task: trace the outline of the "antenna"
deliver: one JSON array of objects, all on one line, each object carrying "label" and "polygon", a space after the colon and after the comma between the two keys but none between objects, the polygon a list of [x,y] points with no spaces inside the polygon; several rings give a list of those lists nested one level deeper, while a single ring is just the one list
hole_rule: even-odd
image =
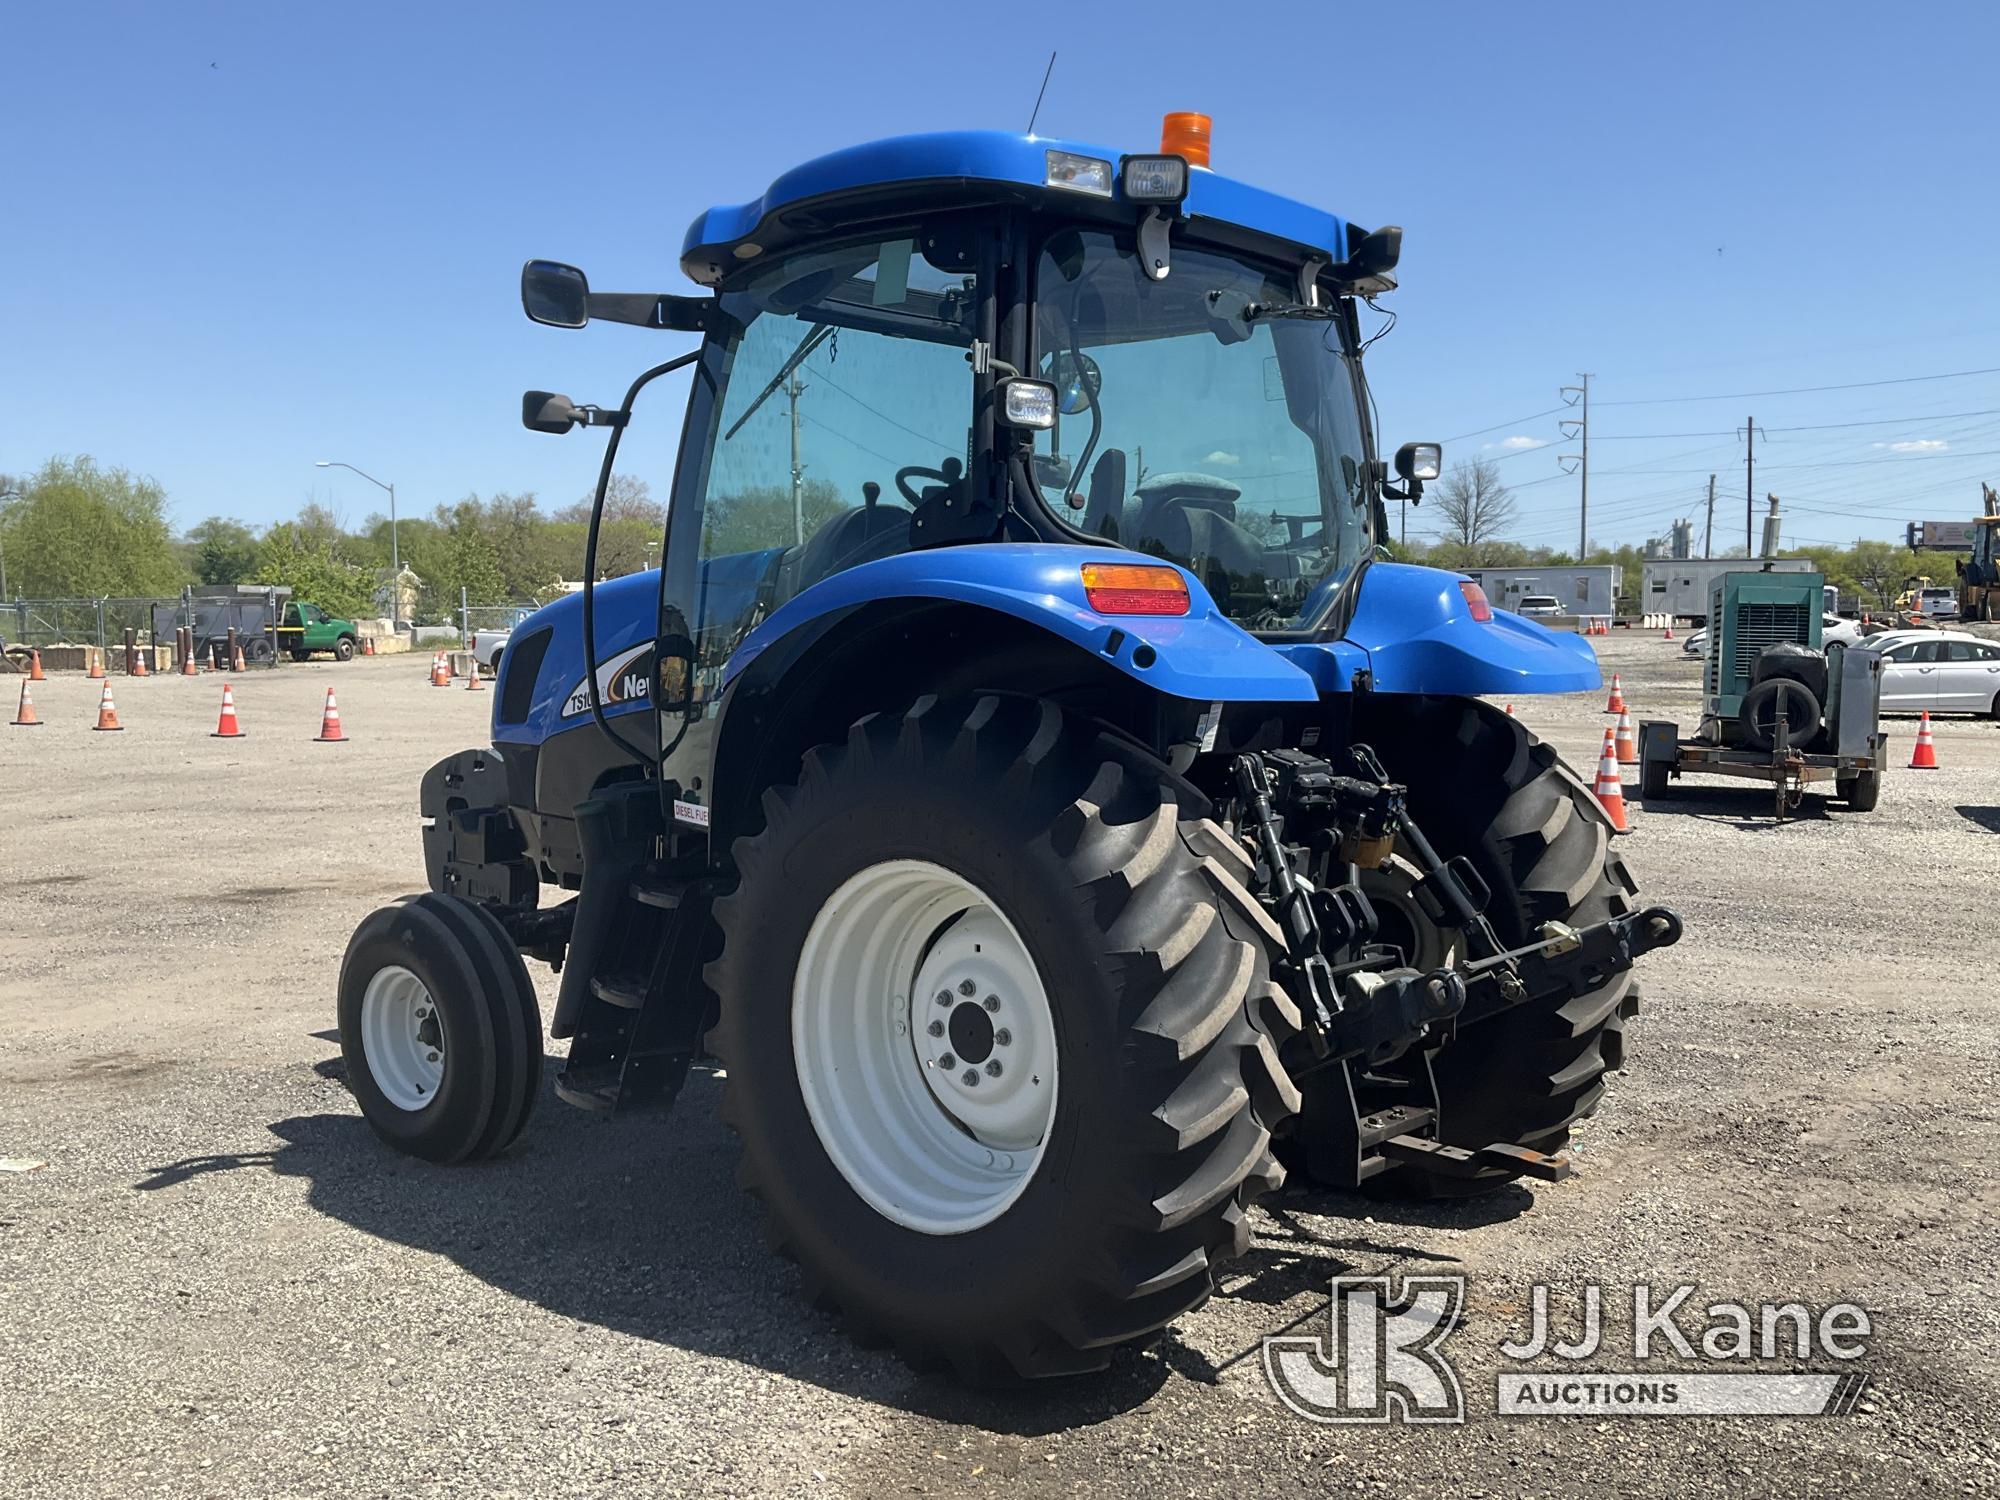
[{"label": "antenna", "polygon": [[1027,134],[1032,136],[1035,124],[1057,56],[1056,50],[1052,51],[1027,128]]}]

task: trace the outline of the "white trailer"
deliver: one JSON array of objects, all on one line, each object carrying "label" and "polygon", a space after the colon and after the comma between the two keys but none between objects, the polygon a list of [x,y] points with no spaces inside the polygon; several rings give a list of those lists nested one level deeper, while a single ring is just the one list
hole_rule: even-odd
[{"label": "white trailer", "polygon": [[1640,613],[1651,615],[1664,614],[1679,620],[1706,620],[1711,582],[1720,575],[1732,572],[1760,571],[1767,567],[1774,572],[1815,572],[1815,564],[1808,558],[1781,558],[1768,560],[1738,558],[1654,559],[1643,562]]},{"label": "white trailer", "polygon": [[1524,598],[1533,595],[1549,595],[1559,601],[1564,615],[1571,617],[1591,616],[1608,618],[1616,614],[1621,570],[1617,565],[1577,565],[1466,569],[1469,576],[1479,583],[1494,607],[1518,611]]}]

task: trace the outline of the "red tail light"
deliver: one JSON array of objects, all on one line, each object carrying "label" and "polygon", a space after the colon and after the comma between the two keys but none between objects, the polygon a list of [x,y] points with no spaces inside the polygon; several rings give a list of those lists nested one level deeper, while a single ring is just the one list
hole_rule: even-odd
[{"label": "red tail light", "polygon": [[1473,619],[1480,622],[1486,622],[1492,620],[1492,609],[1481,585],[1469,580],[1460,580],[1459,587]]}]

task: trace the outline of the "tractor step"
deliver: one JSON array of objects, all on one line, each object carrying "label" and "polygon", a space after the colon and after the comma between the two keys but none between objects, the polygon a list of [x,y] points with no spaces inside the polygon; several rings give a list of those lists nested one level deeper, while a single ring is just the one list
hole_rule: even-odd
[{"label": "tractor step", "polygon": [[589,990],[596,998],[621,1009],[637,1011],[644,1008],[649,985],[643,977],[626,974],[610,974],[592,977]]},{"label": "tractor step", "polygon": [[674,910],[679,907],[689,883],[650,872],[643,872],[633,877],[630,883],[630,896],[641,905],[662,910]]},{"label": "tractor step", "polygon": [[1424,1168],[1440,1175],[1470,1177],[1492,1169],[1553,1183],[1566,1180],[1574,1174],[1574,1167],[1567,1156],[1553,1156],[1510,1144],[1498,1143],[1472,1150],[1410,1135],[1398,1135],[1381,1142],[1382,1157]]},{"label": "tractor step", "polygon": [[554,1087],[557,1097],[576,1107],[598,1113],[611,1113],[618,1105],[623,1067],[622,1062],[613,1061],[591,1065],[570,1066],[556,1076]]}]

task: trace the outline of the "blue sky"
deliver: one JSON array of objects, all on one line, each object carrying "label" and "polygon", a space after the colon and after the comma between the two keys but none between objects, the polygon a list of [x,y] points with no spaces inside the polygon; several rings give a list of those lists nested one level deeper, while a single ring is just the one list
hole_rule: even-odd
[{"label": "blue sky", "polygon": [[[519,391],[533,385],[610,403],[637,369],[687,341],[613,326],[558,335],[519,317],[515,278],[530,254],[579,262],[603,288],[687,290],[674,262],[685,225],[708,204],[750,198],[786,166],[836,145],[919,129],[1024,126],[1051,45],[1060,50],[1039,130],[1143,151],[1167,108],[1213,114],[1216,168],[1406,235],[1397,329],[1369,355],[1387,440],[1452,438],[1447,457],[1485,451],[1518,488],[1522,540],[1574,545],[1577,487],[1558,470],[1557,387],[1594,372],[1593,538],[1635,541],[1700,508],[1708,472],[1720,473],[1717,544],[1742,536],[1744,419],[1766,425],[1756,486],[1785,496],[1790,536],[1842,542],[1976,510],[1979,478],[2000,480],[2000,119],[1992,84],[2000,9],[1987,4],[1325,6],[1318,37],[1273,29],[1310,12],[1181,5],[1025,8],[921,5],[704,7],[103,5],[74,2],[11,11],[0,119],[8,145],[0,258],[0,470],[29,471],[51,454],[86,453],[158,477],[182,526],[215,512],[266,523],[316,496],[359,522],[381,495],[313,459],[344,459],[396,483],[405,515],[475,492],[534,490],[551,506],[578,498],[594,476],[597,437],[542,438],[518,427]],[[661,400],[636,460],[667,463],[678,403]],[[1860,389],[1735,396],[1896,379]]]}]

